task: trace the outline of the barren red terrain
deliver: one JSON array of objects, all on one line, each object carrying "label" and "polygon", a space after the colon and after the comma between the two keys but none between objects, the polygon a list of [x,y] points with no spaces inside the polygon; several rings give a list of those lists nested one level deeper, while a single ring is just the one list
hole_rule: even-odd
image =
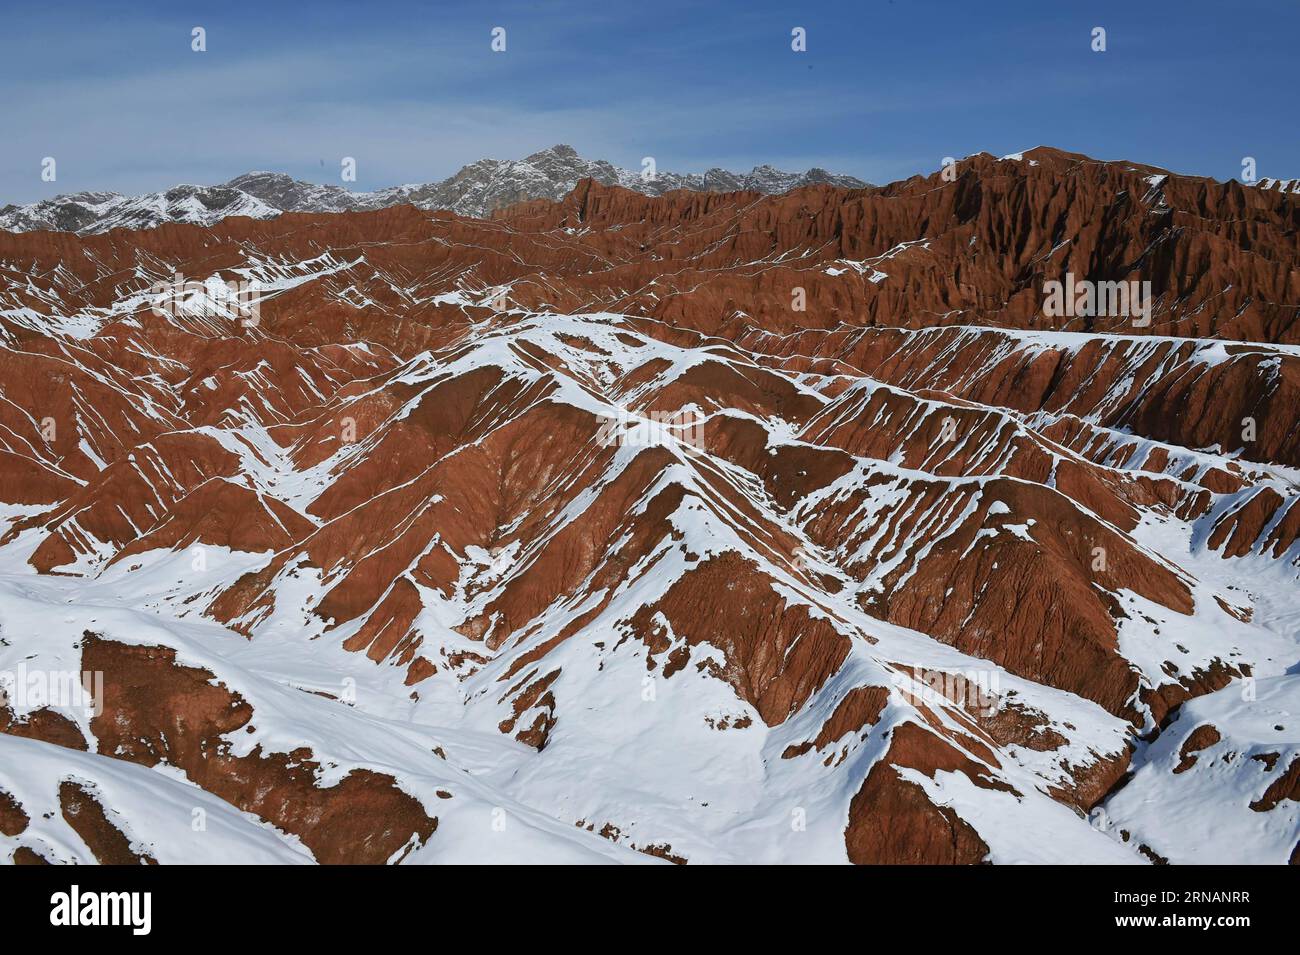
[{"label": "barren red terrain", "polygon": [[[674,192],[655,198],[585,180],[561,202],[524,202],[483,221],[404,207],[103,233],[0,233],[0,671],[99,675],[96,707],[69,707],[13,689],[0,715],[0,853],[14,861],[584,861],[948,863],[1300,861],[1300,428],[1300,196],[1040,148],[1005,160],[977,154],[944,173],[858,190],[814,185],[781,195]],[[1047,315],[1046,286],[1065,280],[1150,282],[1151,315]],[[257,291],[253,320],[221,296],[228,281]],[[209,284],[178,299],[157,289],[179,277]]]}]

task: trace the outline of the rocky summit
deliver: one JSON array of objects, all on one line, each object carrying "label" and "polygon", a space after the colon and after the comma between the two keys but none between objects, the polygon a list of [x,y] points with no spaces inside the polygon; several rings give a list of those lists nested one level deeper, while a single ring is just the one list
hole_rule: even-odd
[{"label": "rocky summit", "polygon": [[661,173],[649,166],[633,172],[600,160],[585,160],[571,146],[557,145],[516,161],[482,159],[439,182],[395,187],[364,193],[333,185],[323,186],[271,172],[250,172],[217,186],[180,185],[162,192],[131,196],[108,192],[81,192],[23,205],[0,207],[0,231],[54,230],[96,235],[116,228],[143,229],[170,222],[212,225],[230,216],[271,218],[286,212],[334,212],[371,210],[409,203],[423,210],[447,209],[463,216],[485,217],[506,206],[529,199],[563,199],[583,178],[656,196],[673,190],[716,191],[754,190],[771,195],[809,184],[831,184],[849,189],[867,185],[851,176],[836,176],[816,167],[803,173],[786,173],[764,164],[743,175],[716,168],[701,174]]}]

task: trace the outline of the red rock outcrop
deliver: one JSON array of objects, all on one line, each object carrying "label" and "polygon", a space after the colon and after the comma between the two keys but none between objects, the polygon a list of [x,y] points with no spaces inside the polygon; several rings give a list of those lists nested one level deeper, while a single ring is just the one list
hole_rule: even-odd
[{"label": "red rock outcrop", "polygon": [[[234,559],[194,570],[141,598],[150,612],[207,617],[254,642],[290,632],[394,670],[401,700],[463,704],[475,727],[543,762],[582,732],[583,681],[634,658],[638,677],[673,688],[704,678],[730,702],[695,722],[732,733],[782,733],[771,760],[792,772],[846,774],[845,851],[856,862],[976,863],[998,854],[997,835],[930,797],[918,778],[958,773],[980,791],[1092,808],[1125,771],[1138,733],[1156,734],[1181,704],[1255,671],[1291,665],[1252,623],[1259,599],[1236,584],[1239,565],[1295,581],[1299,564],[1300,214],[1293,196],[1040,148],[1017,158],[967,157],[952,180],[939,174],[861,190],[809,187],[781,196],[677,192],[654,198],[583,180],[563,202],[514,205],[485,222],[405,207],[94,235],[0,234],[0,504],[12,506],[0,543],[36,574],[75,574],[132,596],[154,562],[201,545]],[[359,766],[327,786],[311,746],[233,747],[259,718],[242,694],[164,646],[118,642],[111,633],[85,638],[81,666],[105,675],[104,711],[90,723],[100,754],[179,770],[200,787],[300,838],[321,862],[386,862],[430,841],[438,822],[390,773]],[[1006,693],[991,711],[972,705],[960,680],[931,700],[888,690],[891,677],[921,682],[934,654],[1044,690],[1032,703]],[[1150,282],[1150,314],[1046,314],[1049,282]],[[68,790],[67,803],[99,860],[145,861],[88,791]],[[0,710],[0,731],[86,748],[80,728],[52,709]],[[254,316],[215,306],[219,292],[176,298],[159,286],[179,276],[210,285],[246,281],[258,294]],[[637,834],[641,850],[696,859],[687,837]],[[1294,762],[1264,801],[1293,798]]]},{"label": "red rock outcrop", "polygon": [[309,750],[267,754],[258,745],[247,755],[236,755],[226,735],[249,728],[255,712],[242,698],[215,681],[212,673],[176,664],[174,651],[156,647],[125,645],[87,635],[83,650],[83,667],[105,675],[103,712],[91,722],[101,752],[148,766],[165,763],[181,770],[199,786],[301,838],[321,863],[383,863],[411,845],[426,842],[437,828],[437,819],[427,815],[417,800],[403,792],[389,775],[355,768],[332,786],[320,786],[315,778],[319,769]]}]

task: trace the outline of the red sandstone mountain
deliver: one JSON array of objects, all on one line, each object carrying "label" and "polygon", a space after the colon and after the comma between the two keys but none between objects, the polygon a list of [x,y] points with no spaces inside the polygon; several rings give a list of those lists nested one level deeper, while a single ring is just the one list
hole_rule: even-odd
[{"label": "red sandstone mountain", "polygon": [[[1300,620],[1300,443],[1300,210],[1295,196],[1038,148],[1016,158],[971,157],[944,175],[852,191],[817,185],[778,196],[673,192],[657,199],[585,180],[561,202],[523,203],[484,221],[404,207],[100,234],[0,234],[0,449],[4,511],[0,668],[103,673],[102,713],[13,699],[0,714],[0,746],[47,769],[0,769],[0,843],[16,861],[248,859],[319,862],[536,858],[703,861],[1287,861],[1299,837],[1296,620]],[[1126,315],[1045,315],[1048,282],[1150,282],[1150,323]],[[155,285],[177,277],[254,283],[256,322],[197,292],[173,309]],[[149,815],[121,793],[155,778],[169,800],[206,800],[224,835],[188,835],[188,813]],[[1177,770],[1172,739],[1192,754],[1212,743],[1185,713],[1211,721],[1233,757]],[[72,747],[78,790],[69,789],[52,746]],[[1192,810],[1221,821],[1213,833],[1169,821]]]}]

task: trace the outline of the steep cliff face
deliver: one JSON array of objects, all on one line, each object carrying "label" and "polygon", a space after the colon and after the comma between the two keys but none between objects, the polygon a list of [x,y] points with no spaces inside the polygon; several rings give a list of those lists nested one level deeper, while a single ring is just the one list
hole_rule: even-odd
[{"label": "steep cliff face", "polygon": [[[778,196],[679,194],[657,201],[592,182],[581,185],[563,203],[522,205],[501,213],[502,220],[526,230],[574,229],[578,243],[608,251],[611,263],[575,281],[583,293],[611,287],[625,292],[613,305],[713,332],[750,325],[772,332],[835,327],[848,315],[853,326],[927,327],[949,325],[1232,339],[1296,344],[1300,279],[1295,268],[1299,219],[1294,196],[1278,191],[1178,176],[1144,165],[1096,162],[1084,156],[1043,148],[1005,159],[979,154],[931,176],[858,191],[815,186]],[[1064,280],[1068,272],[1077,280],[1150,282],[1150,323],[1137,325],[1145,316],[1088,314],[1044,316],[1045,283]],[[805,289],[806,312],[791,308],[794,287]]]},{"label": "steep cliff face", "polygon": [[[78,746],[83,791],[62,793],[54,759],[29,780],[0,762],[0,844],[28,859],[93,861],[101,852],[44,813],[63,798],[90,812],[102,851],[167,861],[212,855],[118,793],[143,777],[212,805],[235,857],[321,862],[492,859],[926,862],[1147,861],[1148,854],[1211,861],[1225,843],[1153,820],[1141,798],[1190,799],[1232,828],[1269,815],[1249,844],[1256,861],[1286,861],[1299,823],[1284,736],[1256,747],[1276,763],[1257,781],[1242,762],[1221,799],[1203,769],[1163,772],[1164,750],[1202,710],[1239,754],[1257,733],[1256,680],[1276,708],[1295,692],[1300,465],[1294,418],[1300,387],[1296,197],[1041,149],[1013,158],[969,157],[951,172],[877,188],[647,195],[584,180],[559,202],[524,202],[481,220],[402,207],[91,235],[0,233],[0,450],[5,526],[0,543],[0,671],[99,673],[98,713],[13,691],[0,716],[8,747]],[[1048,314],[1049,288],[1150,282],[1128,315]]]}]

